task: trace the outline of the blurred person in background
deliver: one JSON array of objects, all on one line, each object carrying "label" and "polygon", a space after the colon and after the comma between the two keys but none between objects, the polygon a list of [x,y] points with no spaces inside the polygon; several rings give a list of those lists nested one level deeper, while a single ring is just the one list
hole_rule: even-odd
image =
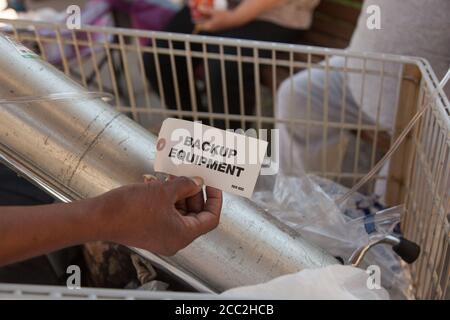
[{"label": "blurred person in background", "polygon": [[[190,0],[175,16],[163,31],[188,34],[196,33],[227,38],[254,40],[289,43],[295,42],[301,35],[301,31],[309,28],[312,22],[313,12],[321,0],[229,0],[227,8],[219,9],[201,4],[209,1]],[[235,114],[240,114],[240,97],[238,63],[226,60],[223,70],[219,60],[208,59],[208,66],[213,112],[223,114],[225,110],[225,100],[227,101],[228,113]],[[177,109],[176,93],[174,82],[170,56],[165,54],[158,54],[158,60],[163,88],[159,88],[155,60],[152,53],[145,53],[144,58],[147,76],[155,90],[164,96],[165,106],[170,109]],[[189,83],[194,80],[189,78],[187,61],[185,57],[175,57],[178,92],[182,110],[193,111]],[[255,102],[255,84],[254,65],[250,63],[242,63],[242,75],[244,102],[246,114],[252,114]],[[236,48],[224,46],[224,54],[238,55]],[[185,44],[179,41],[174,41],[173,49],[186,50]],[[157,44],[158,48],[169,48],[167,40],[158,40]],[[192,58],[193,69],[203,64],[204,60]],[[220,53],[218,46],[208,45],[207,52]],[[241,53],[245,56],[253,56],[253,49],[243,49]],[[226,72],[224,76],[227,88],[226,97],[223,92],[222,72]],[[197,94],[197,110],[206,111]],[[192,46],[191,50],[203,51],[201,44]],[[259,56],[270,57],[270,52],[260,52]],[[224,123],[215,121],[214,125],[218,127],[224,127]]]},{"label": "blurred person in background", "polygon": [[[381,88],[380,76],[382,67],[380,61],[366,60],[366,66],[363,59],[347,58],[334,56],[330,58],[328,63],[329,67],[374,70],[375,75],[365,74],[364,80],[361,72],[345,72],[313,68],[309,72],[305,70],[286,80],[278,90],[277,119],[306,119],[325,122],[323,115],[327,114],[327,122],[343,123],[355,125],[359,123],[373,125],[379,120],[380,128],[392,133],[394,125],[398,83],[397,77],[385,77]],[[443,78],[450,65],[450,0],[365,0],[362,11],[348,50],[358,52],[371,52],[423,57],[429,61],[439,80]],[[303,168],[309,171],[322,171],[322,156],[326,149],[329,159],[336,161],[329,151],[340,144],[340,129],[329,127],[325,138],[323,125],[310,126],[308,136],[304,127],[299,125],[291,127],[287,124],[280,124],[281,168],[285,173],[293,174],[302,173]],[[354,140],[347,151],[342,163],[342,172],[353,172],[356,152],[359,158],[358,168],[365,173],[370,167],[373,143],[361,141],[360,147],[356,150]],[[381,29],[368,29],[367,24],[367,8],[373,5],[380,6]],[[400,72],[400,63],[385,63],[384,72],[396,75]],[[377,111],[380,104],[381,108],[379,115]],[[353,141],[355,136],[348,134]],[[381,91],[382,98],[378,99]]]}]

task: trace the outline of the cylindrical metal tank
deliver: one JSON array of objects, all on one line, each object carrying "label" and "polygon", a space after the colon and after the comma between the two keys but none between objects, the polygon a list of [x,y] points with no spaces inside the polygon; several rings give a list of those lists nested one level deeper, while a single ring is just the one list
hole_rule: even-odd
[{"label": "cylindrical metal tank", "polygon": [[[95,196],[122,185],[142,181],[143,174],[153,173],[156,137],[125,116],[117,112],[100,99],[82,99],[73,97],[62,100],[38,101],[23,103],[4,103],[0,105],[0,157],[5,162],[63,201],[68,201]],[[198,290],[219,292],[237,286],[260,283],[281,275],[309,268],[319,267],[337,263],[335,259],[320,249],[310,244],[290,230],[279,223],[267,213],[248,200],[225,194],[221,223],[216,230],[200,238],[172,258],[158,257],[150,253],[138,250],[144,256],[190,284]],[[75,93],[85,92],[83,88],[47,63],[36,57],[25,54],[12,42],[0,34],[0,99],[15,99],[19,97],[44,96],[59,93]]]}]

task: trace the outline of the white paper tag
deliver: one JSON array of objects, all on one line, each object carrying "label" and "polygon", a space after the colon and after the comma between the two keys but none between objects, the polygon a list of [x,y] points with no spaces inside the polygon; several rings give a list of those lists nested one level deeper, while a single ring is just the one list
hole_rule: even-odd
[{"label": "white paper tag", "polygon": [[226,192],[249,198],[251,197],[268,147],[268,142],[232,132],[219,129],[193,122],[171,118],[164,121],[159,136],[157,146],[157,153],[155,163],[155,171],[178,176],[186,176],[191,177],[198,176],[203,178],[206,185],[219,189]]}]

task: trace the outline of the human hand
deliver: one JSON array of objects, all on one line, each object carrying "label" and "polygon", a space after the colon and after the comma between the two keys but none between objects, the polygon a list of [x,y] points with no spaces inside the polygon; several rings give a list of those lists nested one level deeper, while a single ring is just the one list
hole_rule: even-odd
[{"label": "human hand", "polygon": [[154,253],[166,256],[171,256],[187,246],[197,238],[218,226],[222,204],[222,192],[210,187],[206,187],[207,198],[205,203],[202,188],[203,182],[202,178],[192,178],[181,177],[172,178],[165,182],[161,182],[156,179],[147,179],[145,183],[126,186],[107,193],[97,199],[98,211],[105,234],[100,236],[106,240],[147,250]]},{"label": "human hand", "polygon": [[213,33],[236,27],[240,25],[238,16],[235,11],[231,10],[217,10],[213,8],[206,6],[200,6],[192,11],[194,20],[200,20],[197,24],[200,31],[205,32]]}]

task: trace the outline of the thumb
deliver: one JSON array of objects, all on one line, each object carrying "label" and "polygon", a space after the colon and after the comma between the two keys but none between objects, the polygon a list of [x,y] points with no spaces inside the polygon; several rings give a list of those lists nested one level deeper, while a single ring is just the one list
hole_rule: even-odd
[{"label": "thumb", "polygon": [[190,178],[184,177],[178,177],[174,179],[166,182],[165,181],[165,186],[167,191],[173,196],[176,202],[193,196],[197,194],[202,191],[203,179],[199,177]]},{"label": "thumb", "polygon": [[215,13],[215,10],[213,8],[206,6],[203,5],[198,7],[198,10],[203,16],[210,17]]}]

